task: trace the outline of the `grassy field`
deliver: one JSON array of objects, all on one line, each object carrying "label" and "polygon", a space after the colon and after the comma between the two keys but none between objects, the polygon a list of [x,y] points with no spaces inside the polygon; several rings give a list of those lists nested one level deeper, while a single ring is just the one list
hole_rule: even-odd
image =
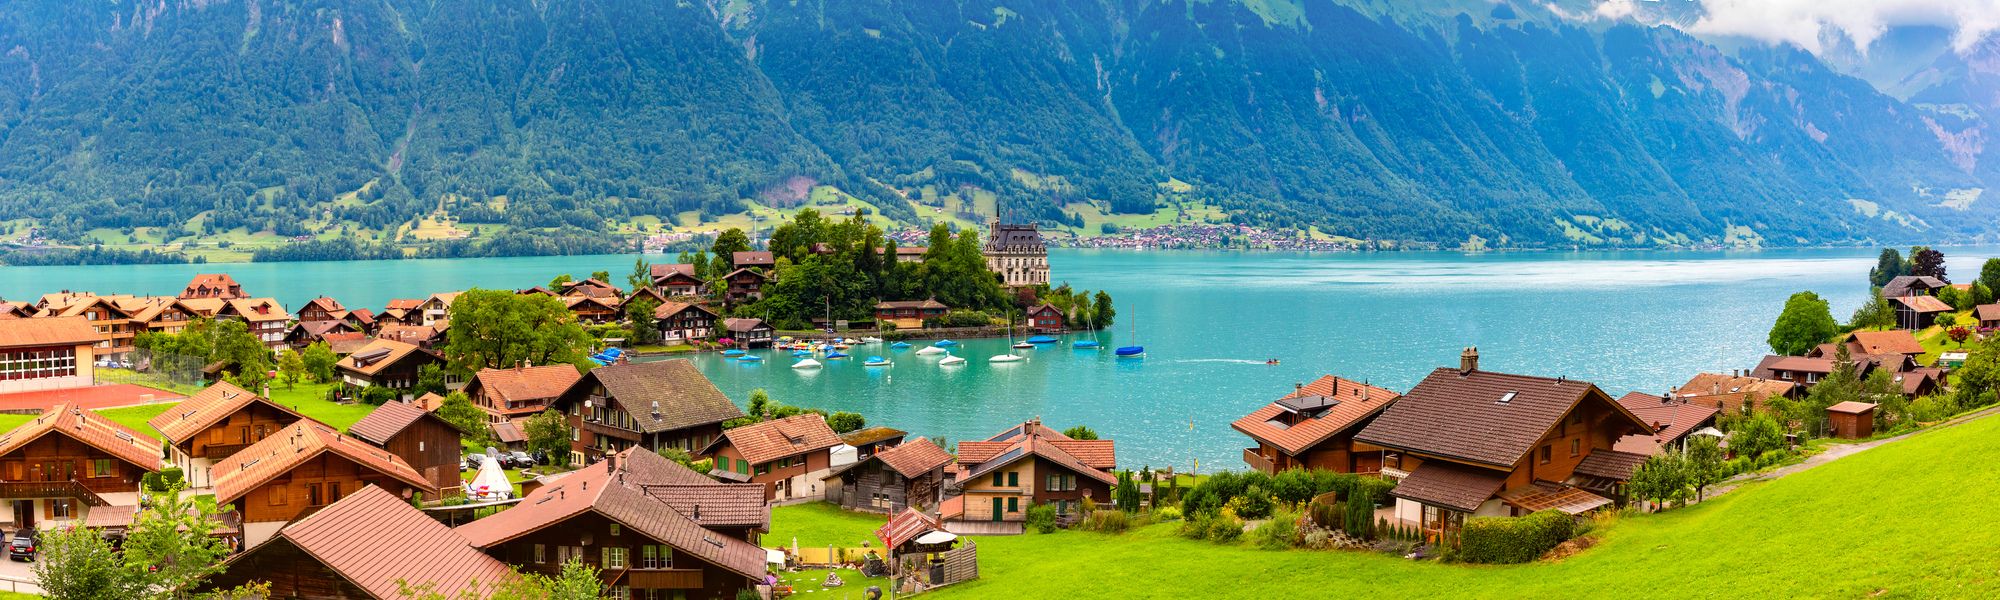
[{"label": "grassy field", "polygon": [[[1773,482],[1754,484],[1700,506],[1628,518],[1602,529],[1600,545],[1563,561],[1501,567],[1414,562],[1378,553],[1274,551],[1182,540],[1170,522],[1116,536],[1083,532],[980,538],[982,579],[938,592],[941,598],[1062,598],[1085,597],[1156,598],[1398,597],[1995,597],[2000,591],[2000,518],[1986,499],[2000,493],[2000,478],[1975,475],[2000,458],[2000,418],[1991,418],[1924,433]],[[776,509],[770,542],[832,543],[866,534],[881,518],[808,505]]]},{"label": "grassy field", "polygon": [[[826,547],[859,548],[864,543],[879,550],[883,545],[874,535],[874,530],[886,522],[886,516],[846,511],[827,503],[815,503],[773,507],[773,530],[763,538],[764,545],[771,547],[790,547],[795,540],[802,547]],[[826,577],[827,570],[802,570],[796,573],[779,573],[781,579],[794,586],[797,592],[808,593],[814,598],[862,598],[864,590],[871,585],[889,589],[887,578],[864,579],[857,569],[836,569],[846,585],[836,588],[825,588],[821,585]]]},{"label": "grassy field", "polygon": [[291,407],[303,414],[344,431],[371,412],[374,407],[364,404],[339,404],[326,399],[327,391],[333,384],[300,383],[288,390],[282,383],[276,383],[271,388],[270,399],[280,404]]}]

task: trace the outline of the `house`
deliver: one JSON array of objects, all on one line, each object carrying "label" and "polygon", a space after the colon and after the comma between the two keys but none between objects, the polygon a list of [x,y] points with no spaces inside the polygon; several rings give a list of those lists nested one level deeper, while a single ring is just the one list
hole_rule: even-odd
[{"label": "house", "polygon": [[1878,355],[1899,354],[1914,357],[1924,354],[1926,350],[1909,330],[1887,330],[1885,331],[1857,331],[1850,334],[1845,342],[1853,355]]},{"label": "house", "polygon": [[94,508],[112,506],[137,506],[140,477],[161,468],[160,442],[94,413],[66,403],[45,408],[41,415],[0,436],[0,519],[11,523],[14,530],[33,529],[43,522],[81,522]]},{"label": "house", "polygon": [[1025,323],[1029,330],[1036,333],[1059,333],[1065,330],[1065,315],[1061,310],[1051,304],[1044,303],[1028,309],[1025,313]]},{"label": "house", "polygon": [[434,326],[449,319],[449,307],[462,292],[434,293],[415,307],[415,318],[405,317],[406,323],[427,326]]},{"label": "house", "polygon": [[1845,401],[1830,406],[1826,409],[1829,426],[1829,432],[1833,437],[1845,439],[1859,439],[1872,437],[1874,432],[1874,418],[1878,404],[1850,401]]},{"label": "house", "polygon": [[37,302],[40,318],[54,318],[69,317],[82,318],[97,335],[97,340],[93,345],[93,354],[99,357],[121,358],[134,349],[133,340],[137,333],[129,327],[129,315],[108,298],[89,293],[68,291],[54,294],[46,294]]},{"label": "house", "polygon": [[[1793,383],[1803,393],[1831,373],[1836,364],[1836,359],[1829,357],[1815,358],[1769,355],[1764,358],[1752,372],[1756,378]],[[1853,360],[1857,376],[1864,378],[1875,365],[1874,361],[1862,360]]]},{"label": "house", "polygon": [[1047,256],[1047,246],[1034,223],[1018,224],[1004,224],[995,218],[989,222],[989,236],[982,252],[987,261],[989,270],[999,274],[1003,285],[1009,287],[1029,287],[1050,283]]},{"label": "house", "polygon": [[243,291],[241,286],[228,274],[197,274],[185,287],[178,297],[182,299],[207,299],[232,300],[249,297]]},{"label": "house", "polygon": [[352,326],[358,331],[367,332],[371,332],[375,329],[376,321],[375,314],[368,309],[364,308],[348,310],[346,316],[342,319]]},{"label": "house", "polygon": [[390,452],[414,469],[445,497],[459,495],[462,479],[457,467],[460,456],[462,432],[443,418],[415,403],[390,401],[377,408],[348,428],[348,435]]},{"label": "house", "polygon": [[[658,288],[648,287],[642,287],[631,292],[625,299],[623,305],[628,307],[642,301],[649,301],[657,305],[669,302],[670,298]],[[685,296],[674,296],[685,298]]]},{"label": "house", "polygon": [[428,351],[410,344],[389,339],[376,339],[361,349],[337,362],[335,366],[343,382],[356,387],[380,386],[395,389],[406,389],[415,386],[421,366],[432,364],[442,365],[443,360]]},{"label": "house", "polygon": [[691,453],[706,447],[722,433],[721,422],[743,416],[741,410],[684,358],[649,362],[606,365],[592,369],[550,403],[550,408],[567,415],[572,433],[572,464],[581,464],[637,445],[653,451],[673,447]]},{"label": "house", "polygon": [[300,421],[309,419],[289,408],[224,381],[213,384],[151,419],[148,423],[165,438],[169,463],[182,469],[191,488],[206,488],[212,485],[211,469],[214,464]]},{"label": "house", "polygon": [[1521,515],[1552,508],[1577,515],[1613,504],[1642,456],[1618,452],[1612,446],[1625,436],[1652,432],[1652,428],[1591,383],[1566,379],[1508,374],[1479,370],[1477,349],[1468,347],[1461,355],[1460,367],[1436,369],[1355,436],[1356,450],[1365,451],[1372,447],[1381,453],[1382,475],[1400,481],[1393,491],[1396,519],[1439,535],[1457,531],[1466,517]]},{"label": "house", "polygon": [[337,300],[324,296],[319,296],[309,301],[298,310],[297,318],[301,323],[323,321],[342,321],[348,312]]},{"label": "house", "polygon": [[939,507],[943,500],[945,467],[954,461],[945,450],[925,438],[919,437],[912,441],[877,452],[862,460],[830,470],[822,479],[826,484],[826,500],[847,509],[892,514],[908,509],[931,510]]},{"label": "house", "polygon": [[510,566],[478,550],[455,531],[382,488],[370,484],[312,514],[282,527],[269,539],[228,558],[221,571],[207,578],[196,591],[218,592],[253,583],[268,584],[268,592],[260,597],[308,600],[399,599],[412,597],[402,590],[427,587],[441,597],[458,598],[462,592],[483,598],[493,587],[518,577]]},{"label": "house", "polygon": [[669,301],[656,307],[653,314],[654,325],[660,333],[661,342],[665,344],[679,344],[708,339],[713,336],[715,324],[718,317],[716,313],[701,305],[674,301]]},{"label": "house", "polygon": [[102,339],[84,317],[49,317],[11,320],[0,326],[0,393],[76,388],[94,385],[95,347]]},{"label": "house", "polygon": [[[901,444],[908,433],[902,430],[883,426],[873,426],[840,435],[843,444],[854,449],[854,460],[864,460],[881,450]],[[836,464],[845,464],[836,457]]]},{"label": "house", "polygon": [[1111,489],[1116,483],[1115,443],[1111,440],[1073,440],[1033,419],[985,440],[959,442],[957,460],[961,495],[947,500],[942,512],[946,521],[984,521],[1018,526],[1025,521],[1026,509],[1031,505],[1054,504],[1059,515],[1066,516],[1078,512],[1085,497],[1097,502],[1111,502]]},{"label": "house", "polygon": [[754,483],[764,487],[767,499],[778,502],[822,497],[821,484],[830,465],[830,449],[841,444],[841,440],[819,414],[808,413],[756,423],[726,430],[697,454],[713,459],[714,467],[709,474],[723,480],[739,483]]},{"label": "house", "polygon": [[878,303],[875,308],[875,317],[878,324],[889,324],[899,329],[919,329],[924,327],[926,321],[943,317],[950,308],[934,299],[925,300],[889,301]]},{"label": "house", "polygon": [[1978,329],[1984,331],[2000,329],[2000,303],[1980,305],[1975,308],[1975,316]]},{"label": "house", "polygon": [[1631,392],[1618,399],[1617,403],[1649,425],[1652,432],[1624,436],[1614,444],[1613,449],[1625,453],[1644,456],[1660,454],[1664,452],[1685,450],[1692,435],[1715,424],[1715,420],[1722,411],[1720,407],[1698,403],[1687,398],[1655,396],[1638,392]]},{"label": "house", "polygon": [[1948,285],[1938,278],[1927,276],[1916,276],[1907,275],[1894,277],[1882,287],[1880,292],[1882,297],[1888,299],[1916,296],[1934,296],[1937,290]]},{"label": "house", "polygon": [[1292,392],[1232,423],[1232,427],[1257,442],[1258,447],[1244,449],[1244,461],[1253,468],[1271,474],[1294,468],[1330,470],[1345,473],[1374,473],[1380,471],[1379,452],[1353,452],[1352,437],[1401,396],[1397,392],[1327,374],[1310,384],[1297,384]]},{"label": "house", "polygon": [[746,268],[740,268],[722,277],[726,286],[724,296],[724,301],[732,304],[757,300],[763,298],[762,288],[772,279],[764,272],[756,269]]},{"label": "house", "polygon": [[160,333],[173,334],[181,332],[197,315],[179,299],[163,296],[141,296],[120,295],[107,297],[127,318],[126,330],[135,336],[140,333]]},{"label": "house", "polygon": [[756,544],[760,534],[769,530],[769,511],[756,487],[717,483],[641,447],[607,455],[606,459],[546,482],[514,506],[455,528],[461,536],[493,557],[519,567],[524,572],[553,577],[572,558],[598,569],[607,587],[604,598],[732,598],[766,581],[768,553]]},{"label": "house", "polygon": [[622,297],[620,290],[607,282],[595,278],[583,279],[585,280],[564,282],[557,290],[559,296],[580,296],[598,298],[611,298],[616,299]]},{"label": "house", "polygon": [[360,491],[365,485],[376,485],[405,501],[438,498],[440,490],[400,457],[315,421],[305,420],[291,425],[216,463],[211,470],[216,503],[232,507],[242,520],[244,546],[254,546],[274,536],[284,525],[338,501],[346,494]]},{"label": "house", "polygon": [[763,320],[756,318],[729,318],[724,320],[725,330],[726,335],[736,342],[739,347],[766,347],[773,343],[775,336],[775,329]]},{"label": "house", "polygon": [[230,318],[244,321],[250,333],[274,351],[285,346],[287,327],[291,320],[291,315],[275,300],[268,298],[239,298],[229,300],[216,315],[217,319]]},{"label": "house", "polygon": [[916,262],[922,262],[924,256],[928,251],[928,247],[918,246],[907,247],[897,246],[892,257],[893,263]]},{"label": "house", "polygon": [[1892,303],[1896,312],[1898,327],[1905,329],[1918,330],[1930,327],[1938,315],[1949,313],[1954,310],[1950,305],[1932,296],[1917,295],[1892,298]]},{"label": "house", "polygon": [[345,357],[367,346],[374,339],[363,333],[330,333],[322,336],[320,340],[328,345],[330,351],[339,357]]},{"label": "house", "polygon": [[37,309],[33,303],[0,300],[0,319],[8,319],[31,318],[36,314]]},{"label": "house", "polygon": [[767,251],[746,251],[732,253],[730,264],[737,269],[755,269],[767,271],[775,268],[775,262],[774,253]]},{"label": "house", "polygon": [[494,440],[499,444],[501,449],[505,451],[526,451],[528,441],[522,426],[513,421],[497,421],[487,424]]},{"label": "house", "polygon": [[1688,403],[1713,407],[1725,413],[1746,414],[1751,410],[1764,406],[1773,398],[1796,398],[1801,396],[1804,388],[1792,381],[1765,379],[1732,370],[1732,373],[1699,373],[1682,385],[1670,391],[1669,396]]},{"label": "house", "polygon": [[470,400],[488,413],[490,421],[497,422],[530,417],[542,411],[556,398],[583,376],[575,366],[567,364],[537,366],[521,365],[509,368],[488,368],[480,370],[463,390]]},{"label": "house", "polygon": [[648,266],[652,286],[668,297],[691,297],[701,295],[706,284],[696,274],[696,267],[691,264],[656,264]]},{"label": "house", "polygon": [[426,299],[391,299],[383,311],[376,316],[378,325],[396,324],[400,325],[421,324],[421,312],[420,307],[425,303]]},{"label": "house", "polygon": [[441,344],[444,340],[443,330],[438,327],[448,324],[442,321],[435,326],[395,324],[391,323],[378,326],[376,338],[396,341],[425,348],[431,348]]},{"label": "house", "polygon": [[321,320],[317,321],[301,321],[294,324],[288,329],[285,338],[286,345],[296,350],[302,350],[313,343],[326,341],[329,334],[359,334],[363,333],[344,320]]},{"label": "house", "polygon": [[624,317],[619,299],[615,296],[595,296],[573,295],[561,297],[561,301],[574,316],[579,323],[588,324],[601,324],[622,321]]},{"label": "house", "polygon": [[227,305],[228,300],[216,298],[180,298],[180,303],[197,316],[212,318]]}]

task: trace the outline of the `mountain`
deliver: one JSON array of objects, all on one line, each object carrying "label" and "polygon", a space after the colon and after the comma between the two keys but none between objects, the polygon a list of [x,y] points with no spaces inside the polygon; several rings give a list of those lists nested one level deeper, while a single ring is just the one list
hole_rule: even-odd
[{"label": "mountain", "polygon": [[1762,45],[1724,49],[1670,27],[1577,18],[1561,4],[1475,0],[782,0],[539,2],[523,0],[24,0],[0,4],[0,209],[20,217],[0,232],[36,231],[54,240],[160,242],[230,236],[358,237],[414,243],[436,222],[463,231],[608,231],[655,219],[679,224],[838,198],[905,223],[999,212],[1085,233],[1106,216],[1205,206],[1235,222],[1390,243],[1532,247],[1969,241],[1992,236],[1996,203],[1977,200],[2000,172],[1946,131],[1973,131],[1966,122],[1941,123],[1921,91],[1905,102],[1800,50]]}]

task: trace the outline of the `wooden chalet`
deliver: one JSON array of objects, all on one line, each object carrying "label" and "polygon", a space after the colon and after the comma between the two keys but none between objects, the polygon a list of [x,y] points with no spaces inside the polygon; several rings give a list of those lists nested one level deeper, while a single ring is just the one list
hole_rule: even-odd
[{"label": "wooden chalet", "polygon": [[391,299],[382,312],[376,314],[376,321],[378,325],[408,325],[421,323],[421,308],[426,299]]},{"label": "wooden chalet", "polygon": [[319,296],[309,301],[297,311],[297,320],[301,322],[332,321],[341,321],[348,311],[337,300],[324,296]]},{"label": "wooden chalet", "polygon": [[463,390],[471,401],[488,413],[490,421],[497,422],[530,417],[543,411],[556,398],[583,376],[573,365],[565,364],[530,366],[524,365],[508,368],[489,368],[480,370]]},{"label": "wooden chalet", "polygon": [[1919,295],[1892,298],[1891,302],[1895,310],[1898,327],[1911,330],[1921,330],[1934,324],[1937,316],[1955,311],[1950,305],[1935,297]]},{"label": "wooden chalet", "polygon": [[226,318],[237,319],[245,322],[250,333],[274,351],[285,346],[287,329],[292,317],[276,300],[268,298],[239,298],[228,301],[216,315],[217,319]]},{"label": "wooden chalet", "polygon": [[404,588],[427,588],[443,597],[484,597],[495,586],[517,578],[513,568],[475,548],[457,532],[380,487],[368,485],[312,514],[284,526],[267,540],[228,558],[221,572],[207,578],[196,591],[217,593],[255,582],[270,586],[264,597],[309,600],[396,599],[411,597]]},{"label": "wooden chalet", "polygon": [[286,345],[295,350],[301,350],[314,343],[327,341],[327,336],[331,334],[358,334],[363,333],[344,320],[320,320],[318,321],[301,321],[294,324],[288,329],[285,339]]},{"label": "wooden chalet", "polygon": [[1691,403],[1715,407],[1726,413],[1746,414],[1750,411],[1763,406],[1772,398],[1797,398],[1803,395],[1803,388],[1793,382],[1760,378],[1751,373],[1733,370],[1729,373],[1699,373],[1682,385],[1673,389],[1669,395]]},{"label": "wooden chalet", "polygon": [[821,487],[831,462],[830,450],[843,442],[819,414],[808,413],[746,425],[727,430],[697,454],[714,460],[714,467],[709,474],[725,481],[757,484],[764,488],[767,499],[780,502],[801,498],[816,498],[824,496]]},{"label": "wooden chalet", "polygon": [[137,506],[140,477],[161,468],[159,442],[95,413],[67,404],[58,404],[45,409],[41,415],[0,436],[0,511],[0,516],[15,529],[32,529],[44,522],[81,522],[93,508],[111,506]]},{"label": "wooden chalet", "polygon": [[913,508],[923,511],[934,510],[942,505],[946,467],[954,461],[943,448],[925,438],[920,437],[907,443],[888,447],[856,462],[830,470],[823,478],[826,483],[826,500],[847,509],[891,514]]},{"label": "wooden chalet", "polygon": [[1065,331],[1066,316],[1061,310],[1051,304],[1044,303],[1028,309],[1025,313],[1025,324],[1032,333],[1059,333]]},{"label": "wooden chalet", "polygon": [[1116,483],[1115,443],[1111,440],[1074,440],[1044,425],[1036,418],[982,441],[968,441],[958,443],[957,467],[962,494],[945,502],[942,516],[948,521],[985,521],[1011,525],[1016,530],[1024,521],[1028,506],[1051,503],[1063,517],[1078,512],[1085,497],[1097,502],[1111,502],[1111,489]]},{"label": "wooden chalet", "polygon": [[745,348],[764,347],[770,346],[775,341],[775,329],[763,320],[756,318],[729,318],[724,320],[724,334],[735,342],[737,346]]},{"label": "wooden chalet", "polygon": [[616,322],[624,320],[620,299],[616,295],[604,296],[569,295],[561,297],[561,301],[569,312],[573,314],[579,323],[590,324],[600,324]]},{"label": "wooden chalet", "polygon": [[230,300],[248,297],[240,285],[229,274],[198,274],[187,284],[179,295],[180,299],[209,299]]},{"label": "wooden chalet", "polygon": [[876,304],[875,317],[878,324],[889,324],[899,329],[919,329],[924,327],[927,320],[943,317],[949,310],[948,306],[933,299],[924,300],[887,301]]},{"label": "wooden chalet", "polygon": [[1852,357],[1895,355],[1902,355],[1914,358],[1922,355],[1927,351],[1909,330],[1893,329],[1880,331],[1858,331],[1850,333],[1840,342],[1822,344],[1809,351],[1805,356],[1831,358],[1837,356],[1837,346],[1845,345]]},{"label": "wooden chalet", "polygon": [[424,348],[433,348],[442,344],[445,340],[445,331],[439,328],[448,324],[440,321],[437,325],[430,326],[420,325],[386,324],[379,325],[374,338],[395,341]]},{"label": "wooden chalet", "polygon": [[[650,301],[656,304],[663,304],[673,300],[658,288],[650,287],[641,287],[631,292],[624,300],[624,304],[628,306],[641,301]],[[673,296],[684,298],[683,296]]]},{"label": "wooden chalet", "polygon": [[1883,298],[1888,299],[1916,296],[1934,296],[1937,290],[1950,285],[1935,277],[1906,275],[1894,277],[1881,288],[1880,292]]},{"label": "wooden chalet", "polygon": [[692,297],[702,295],[706,283],[696,276],[696,267],[691,264],[655,264],[648,267],[652,286],[666,297]]},{"label": "wooden chalet", "polygon": [[622,298],[621,290],[607,282],[593,278],[581,280],[573,280],[562,284],[556,290],[559,296],[579,296],[603,298]]},{"label": "wooden chalet", "polygon": [[344,383],[359,387],[380,386],[395,389],[406,389],[415,385],[421,366],[429,364],[442,364],[442,359],[428,351],[411,344],[388,339],[377,339],[366,346],[336,363],[336,369]]},{"label": "wooden chalet", "polygon": [[1684,451],[1692,437],[1706,431],[1711,434],[1721,434],[1712,428],[1723,409],[1717,406],[1704,404],[1692,399],[1668,396],[1657,396],[1631,391],[1616,402],[1647,424],[1651,431],[1625,436],[1614,444],[1613,449],[1628,454],[1649,456],[1671,451]]},{"label": "wooden chalet", "polygon": [[216,463],[211,470],[217,504],[231,506],[242,519],[245,546],[255,546],[272,537],[284,525],[319,510],[368,485],[377,485],[400,499],[437,499],[441,491],[402,459],[389,452],[358,439],[343,435],[329,426],[308,419],[289,426]]},{"label": "wooden chalet", "polygon": [[704,306],[697,304],[670,301],[656,307],[653,314],[655,326],[659,332],[662,343],[669,344],[677,344],[709,339],[714,336],[718,315]]},{"label": "wooden chalet", "polygon": [[2000,328],[2000,303],[1980,305],[1975,308],[1975,317],[1977,321],[1977,328],[1982,332],[1989,332]]},{"label": "wooden chalet", "polygon": [[1589,382],[1479,371],[1477,349],[1465,349],[1459,368],[1438,368],[1355,436],[1356,451],[1377,450],[1383,475],[1400,481],[1394,490],[1396,519],[1433,533],[1456,532],[1467,516],[1510,516],[1554,509],[1577,515],[1614,504],[1631,472],[1645,456],[1614,451],[1613,444],[1626,436],[1653,432],[1651,427]]},{"label": "wooden chalet", "polygon": [[908,433],[902,430],[883,426],[873,426],[840,435],[842,443],[854,449],[856,460],[864,460],[881,450],[901,444]]},{"label": "wooden chalet", "polygon": [[545,482],[512,507],[455,528],[472,545],[526,572],[554,576],[572,558],[599,570],[609,598],[735,598],[765,581],[767,552],[756,544],[761,534],[769,530],[769,511],[756,487],[717,483],[643,448],[607,455],[604,460]]},{"label": "wooden chalet", "polygon": [[213,318],[226,307],[228,300],[216,298],[180,298],[180,303],[197,316]]},{"label": "wooden chalet", "polygon": [[635,446],[654,451],[669,447],[697,453],[722,434],[721,422],[744,416],[741,410],[684,358],[650,362],[607,365],[591,369],[552,402],[550,408],[566,414],[573,432],[571,464],[580,464]]},{"label": "wooden chalet", "polygon": [[1294,468],[1331,470],[1346,473],[1375,473],[1380,471],[1379,452],[1353,452],[1352,437],[1401,396],[1397,392],[1327,374],[1310,384],[1300,384],[1290,393],[1232,423],[1232,427],[1257,442],[1258,447],[1244,449],[1244,461],[1254,469],[1271,474]]},{"label": "wooden chalet", "polygon": [[732,253],[730,266],[737,269],[752,268],[768,271],[775,268],[776,264],[774,253],[767,251],[746,251]]},{"label": "wooden chalet", "polygon": [[763,287],[769,283],[772,278],[763,271],[752,268],[740,268],[722,277],[726,286],[723,297],[725,301],[732,304],[752,301],[764,298]]},{"label": "wooden chalet", "polygon": [[461,493],[461,477],[457,467],[460,456],[462,432],[441,417],[415,403],[392,401],[378,407],[348,429],[348,435],[389,451],[418,472],[443,496],[455,496]]},{"label": "wooden chalet", "polygon": [[100,357],[122,357],[134,349],[133,343],[136,333],[129,325],[129,316],[109,298],[87,293],[66,291],[42,296],[37,303],[38,313],[42,318],[82,318],[96,335],[96,341],[93,345],[93,355]]},{"label": "wooden chalet", "polygon": [[95,347],[102,342],[102,337],[84,317],[71,316],[8,320],[0,329],[0,393],[76,388],[94,385]]},{"label": "wooden chalet", "polygon": [[414,321],[409,317],[405,318],[406,324],[429,326],[435,326],[449,319],[449,307],[462,292],[446,292],[433,294],[419,303],[414,310],[415,314]]},{"label": "wooden chalet", "polygon": [[182,469],[191,488],[206,488],[213,485],[211,470],[214,464],[298,422],[309,419],[287,407],[223,381],[215,383],[151,419],[148,423],[165,438],[169,463]]}]

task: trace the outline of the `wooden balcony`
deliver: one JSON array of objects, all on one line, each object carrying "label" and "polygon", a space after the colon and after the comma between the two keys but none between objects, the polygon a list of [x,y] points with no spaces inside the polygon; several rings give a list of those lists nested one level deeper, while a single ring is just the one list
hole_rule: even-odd
[{"label": "wooden balcony", "polygon": [[78,500],[90,506],[107,506],[111,503],[89,489],[80,482],[73,480],[42,482],[29,481],[13,482],[0,482],[0,499],[59,498],[69,498]]},{"label": "wooden balcony", "polygon": [[1253,469],[1267,473],[1275,473],[1273,461],[1264,457],[1258,453],[1259,448],[1244,448],[1243,461]]},{"label": "wooden balcony", "polygon": [[627,572],[624,584],[632,588],[657,589],[699,589],[704,587],[703,571],[699,569],[644,569],[636,568]]},{"label": "wooden balcony", "polygon": [[199,457],[218,461],[226,458],[250,446],[250,444],[208,444],[203,447]]},{"label": "wooden balcony", "polygon": [[581,429],[600,435],[637,442],[642,440],[640,432],[610,425],[599,421],[585,420],[581,424]]}]

